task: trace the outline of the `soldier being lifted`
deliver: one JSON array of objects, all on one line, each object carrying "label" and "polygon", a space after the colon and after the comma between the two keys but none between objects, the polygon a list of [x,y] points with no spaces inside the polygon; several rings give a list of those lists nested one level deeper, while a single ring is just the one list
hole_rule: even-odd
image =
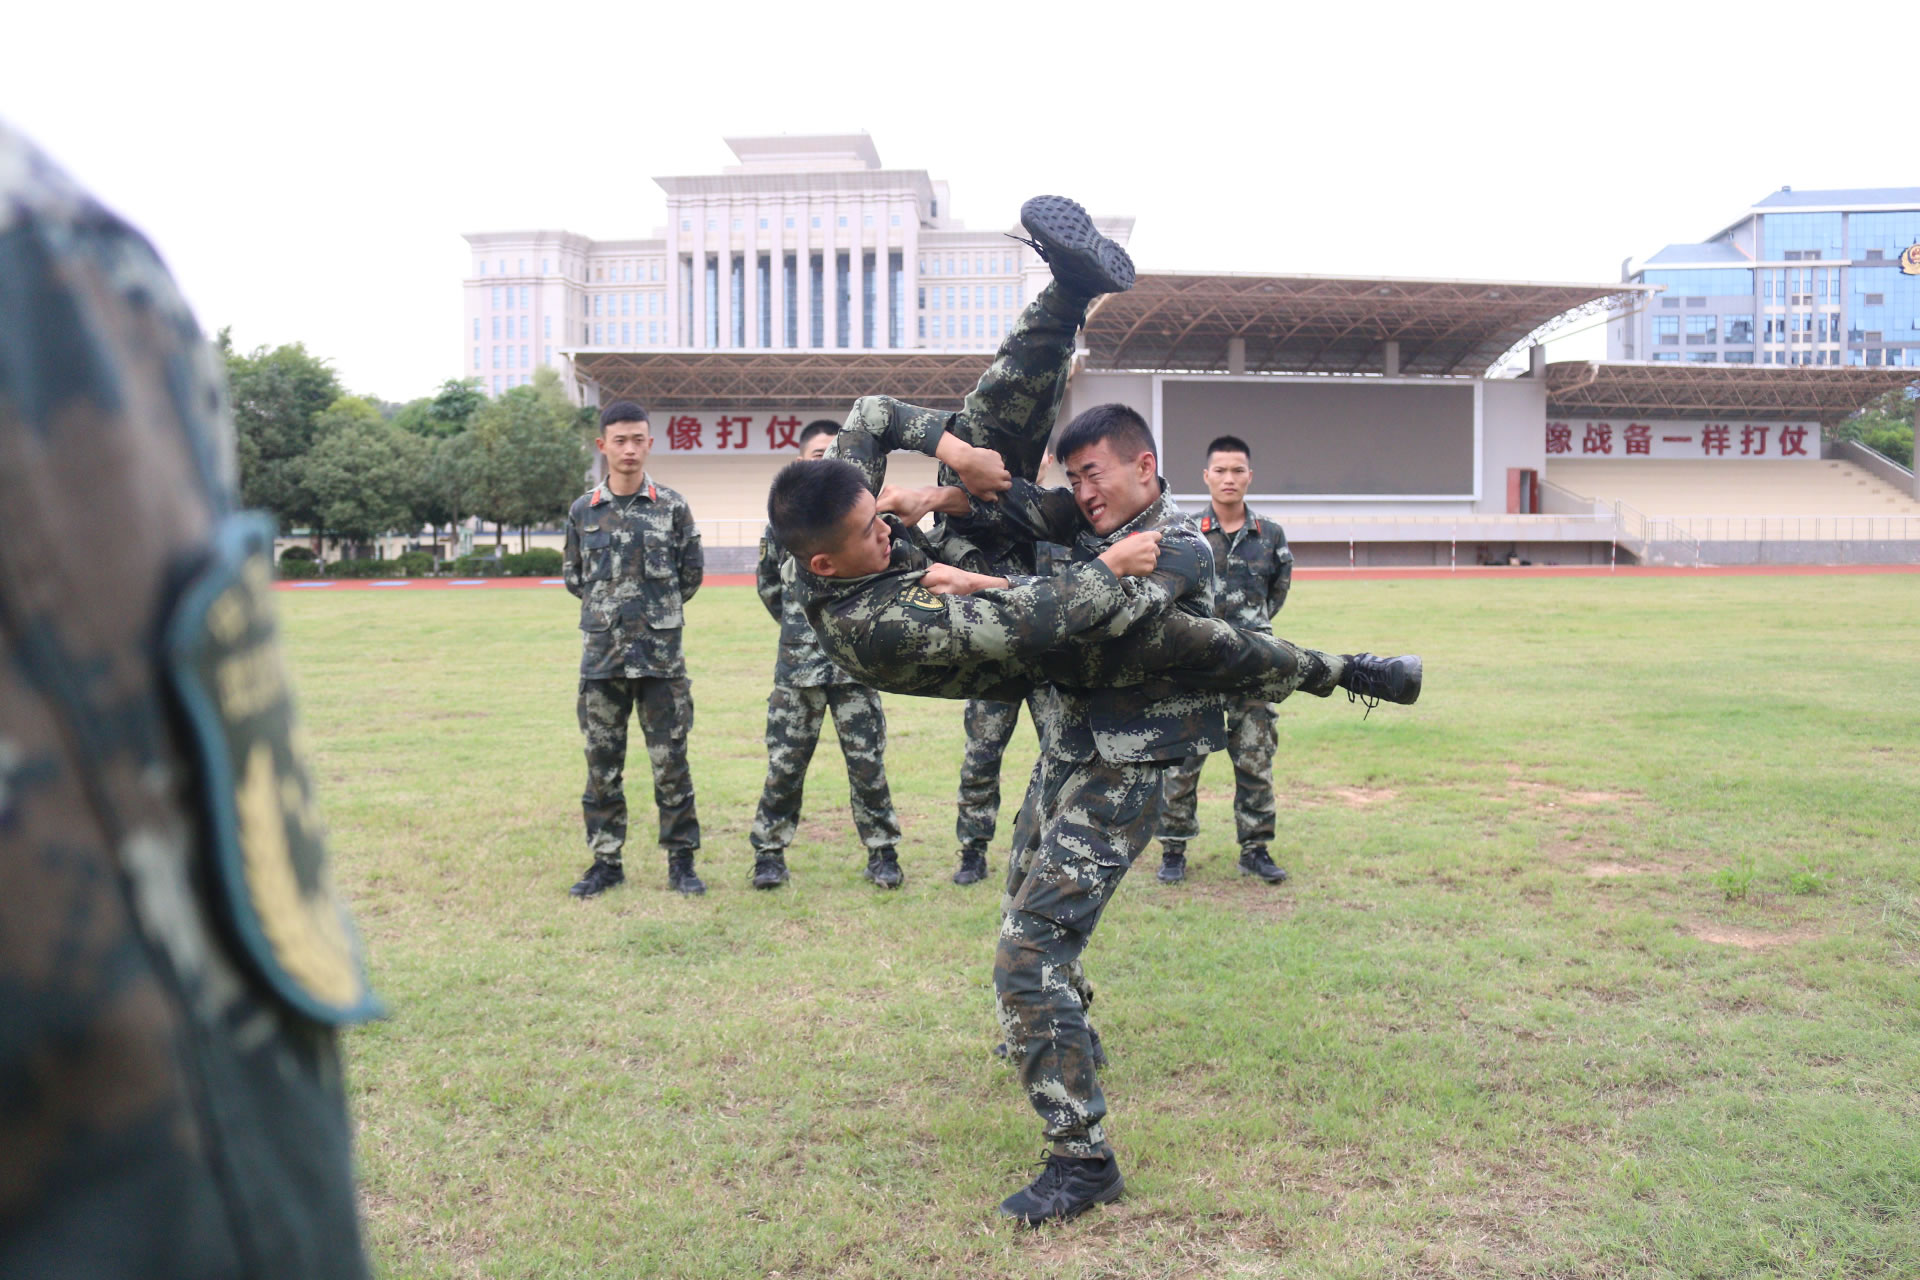
[{"label": "soldier being lifted", "polygon": [[[777,662],[767,716],[768,771],[749,837],[755,858],[751,884],[758,889],[773,889],[789,881],[785,852],[793,838],[801,810],[806,772],[817,745],[826,713],[831,710],[848,775],[852,815],[867,852],[866,879],[883,888],[899,888],[904,881],[896,850],[901,833],[893,807],[884,766],[886,724],[879,694],[846,674],[826,656],[805,617],[794,583],[794,559],[774,541],[770,528],[761,543],[756,579],[760,599],[780,626]],[[800,458],[822,458],[839,428],[831,422],[814,422],[800,434]]]},{"label": "soldier being lifted", "polygon": [[704,564],[701,540],[686,502],[677,492],[653,481],[644,468],[652,443],[646,410],[624,399],[602,409],[597,447],[609,465],[607,479],[573,502],[568,514],[564,555],[566,589],[581,599],[580,626],[583,636],[577,715],[585,746],[588,778],[582,801],[587,841],[594,861],[569,892],[582,898],[597,895],[624,880],[622,857],[628,814],[623,786],[629,719],[637,707],[651,765],[660,841],[668,853],[668,887],[689,895],[706,891],[693,866],[701,838],[686,750],[694,712],[682,649],[683,606],[701,586]]},{"label": "soldier being lifted", "polygon": [[[1220,589],[1216,601],[1216,615],[1244,629],[1266,632],[1287,598],[1294,559],[1280,524],[1249,511],[1245,501],[1252,478],[1249,446],[1236,436],[1222,435],[1208,444],[1203,477],[1210,494],[1210,510],[1197,522],[1212,551]],[[1271,773],[1278,742],[1273,706],[1249,694],[1235,694],[1227,698],[1227,750],[1234,772],[1234,814],[1241,872],[1271,884],[1285,882],[1288,873],[1273,862],[1268,848],[1275,835],[1275,804]],[[1187,875],[1186,848],[1197,835],[1197,784],[1205,758],[1195,757],[1166,771],[1165,811],[1159,832],[1164,854],[1157,878],[1164,883],[1180,883]]]},{"label": "soldier being lifted", "polygon": [[[1295,690],[1412,703],[1420,692],[1420,659],[1321,654],[1211,618],[1212,560],[1205,541],[1165,496],[1146,424],[1126,406],[1098,406],[1069,425],[1057,448],[1073,488],[1044,491],[1008,475],[997,448],[1035,449],[1048,438],[1078,329],[1094,296],[1132,286],[1132,262],[1070,201],[1040,196],[1023,207],[1022,220],[1056,278],[1026,309],[960,413],[938,413],[879,396],[860,399],[826,459],[788,464],[769,492],[770,525],[797,562],[807,616],[831,656],[850,672],[887,691],[1015,701],[1037,686],[1059,685],[1040,789],[1011,866],[995,976],[1003,1029],[1017,1053],[1028,1099],[1044,1119],[1052,1153],[1041,1176],[1001,1204],[1001,1213],[1027,1224],[1075,1214],[1120,1195],[1122,1184],[1105,1131],[1077,962],[1108,898],[1155,830],[1165,765],[1221,745],[1225,724],[1216,690],[1249,689],[1277,701]],[[1001,533],[1067,544],[1072,562],[1049,578],[1014,581],[945,562],[911,523],[930,510],[986,522]],[[900,447],[929,454],[944,462],[982,504],[953,486],[901,492],[883,490],[887,452]]]}]

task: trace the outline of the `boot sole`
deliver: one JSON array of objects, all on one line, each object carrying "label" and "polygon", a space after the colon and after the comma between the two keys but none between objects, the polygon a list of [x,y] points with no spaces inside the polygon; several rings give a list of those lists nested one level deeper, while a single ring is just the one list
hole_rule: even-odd
[{"label": "boot sole", "polygon": [[1132,288],[1136,278],[1134,263],[1124,249],[1098,231],[1086,210],[1074,200],[1056,196],[1038,196],[1026,201],[1021,210],[1021,223],[1042,247],[1049,267],[1066,282],[1091,295],[1124,292]]},{"label": "boot sole", "polygon": [[1404,690],[1405,696],[1397,700],[1402,705],[1411,705],[1417,702],[1421,691],[1423,679],[1423,662],[1418,656],[1412,656],[1412,669]]},{"label": "boot sole", "polygon": [[1124,1178],[1117,1175],[1113,1186],[1098,1193],[1068,1212],[1033,1218],[1001,1208],[1000,1212],[1003,1216],[1011,1219],[1018,1225],[1033,1229],[1050,1223],[1067,1221],[1084,1213],[1096,1205],[1108,1204],[1120,1199],[1125,1192]]}]

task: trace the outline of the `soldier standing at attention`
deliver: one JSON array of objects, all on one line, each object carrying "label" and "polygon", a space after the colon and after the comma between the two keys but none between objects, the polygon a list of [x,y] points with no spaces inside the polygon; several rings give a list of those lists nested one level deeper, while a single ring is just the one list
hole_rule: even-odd
[{"label": "soldier standing at attention", "polygon": [[[895,849],[901,836],[884,770],[885,718],[879,694],[843,671],[827,657],[806,618],[794,582],[794,558],[778,545],[769,528],[761,543],[756,582],[761,601],[780,625],[778,654],[767,719],[768,771],[749,837],[755,858],[751,884],[758,889],[773,889],[789,881],[785,852],[793,838],[801,809],[806,772],[818,742],[825,715],[831,709],[848,775],[852,815],[868,855],[865,877],[879,887],[893,889],[905,882]],[[834,422],[812,422],[800,435],[800,459],[823,458],[839,429]]]},{"label": "soldier standing at attention", "polygon": [[701,586],[704,566],[702,544],[690,510],[680,494],[653,481],[644,469],[652,440],[645,409],[624,399],[602,409],[597,447],[609,466],[606,479],[570,506],[563,557],[566,588],[581,600],[580,627],[583,634],[577,717],[585,745],[588,779],[582,801],[587,841],[595,860],[569,892],[578,897],[592,897],[623,881],[622,850],[628,827],[623,787],[629,718],[637,706],[651,764],[661,843],[668,853],[668,886],[686,895],[706,890],[693,868],[700,832],[686,750],[694,713],[682,650],[683,606]]},{"label": "soldier standing at attention", "polygon": [[[1211,510],[1199,520],[1199,527],[1212,549],[1220,588],[1214,614],[1240,628],[1271,633],[1271,620],[1285,603],[1294,560],[1281,526],[1249,511],[1244,502],[1251,483],[1250,448],[1238,438],[1227,434],[1209,443],[1203,476],[1211,497]],[[1272,705],[1253,694],[1235,693],[1227,699],[1227,747],[1235,777],[1234,814],[1241,872],[1275,885],[1287,880],[1287,872],[1273,863],[1267,847],[1276,834],[1272,766],[1277,747],[1276,719]],[[1196,814],[1197,784],[1205,758],[1195,757],[1167,770],[1164,814],[1160,833],[1163,855],[1157,878],[1165,884],[1186,879],[1186,846],[1198,833]]]}]

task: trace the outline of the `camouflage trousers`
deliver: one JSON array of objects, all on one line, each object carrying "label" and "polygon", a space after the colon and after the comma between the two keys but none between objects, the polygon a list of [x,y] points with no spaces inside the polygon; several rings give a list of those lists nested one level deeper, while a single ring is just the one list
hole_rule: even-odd
[{"label": "camouflage trousers", "polygon": [[844,682],[821,686],[794,687],[776,684],[769,697],[766,731],[768,771],[750,833],[750,843],[755,854],[783,853],[792,841],[801,811],[806,773],[819,740],[826,714],[830,708],[847,770],[853,819],[865,848],[871,852],[895,848],[901,836],[884,768],[886,722],[879,694],[866,686]]},{"label": "camouflage trousers", "polygon": [[1021,703],[971,699],[966,703],[963,719],[966,741],[958,789],[956,832],[961,851],[984,854],[995,837],[1001,798],[1001,772],[1003,755],[1018,725]]},{"label": "camouflage trousers", "polygon": [[654,797],[659,816],[659,842],[671,854],[698,850],[701,840],[693,787],[687,760],[687,737],[694,719],[689,680],[685,678],[613,678],[580,680],[577,718],[584,741],[588,776],[582,803],[587,842],[595,858],[620,865],[627,829],[628,812],[623,787],[629,719],[637,706],[652,770]]},{"label": "camouflage trousers", "polygon": [[[1277,747],[1276,717],[1272,705],[1260,698],[1236,694],[1228,699],[1228,752],[1235,776],[1234,815],[1237,842],[1242,850],[1266,850],[1275,836],[1275,801],[1271,775]],[[1197,784],[1206,758],[1200,755],[1181,762],[1166,770],[1165,811],[1159,837],[1169,851],[1177,852],[1198,835],[1197,810]]]},{"label": "camouflage trousers", "polygon": [[1116,763],[1043,758],[1019,822],[1009,868],[994,975],[999,1017],[1029,1101],[1044,1121],[1045,1135],[1057,1155],[1094,1159],[1111,1153],[1102,1124],[1107,1108],[1096,1077],[1086,1009],[1093,996],[1079,961],[1100,916],[1132,863],[1154,836],[1161,815],[1163,763]]}]

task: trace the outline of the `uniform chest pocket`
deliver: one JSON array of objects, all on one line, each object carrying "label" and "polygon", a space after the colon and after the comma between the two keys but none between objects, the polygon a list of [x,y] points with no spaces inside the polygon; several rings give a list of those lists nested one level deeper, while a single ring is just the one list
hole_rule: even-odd
[{"label": "uniform chest pocket", "polygon": [[585,581],[604,581],[612,577],[612,531],[605,529],[584,529],[581,536],[583,575]]},{"label": "uniform chest pocket", "polygon": [[669,579],[675,577],[675,568],[673,551],[666,533],[648,528],[644,534],[642,553],[642,572],[647,579]]}]

